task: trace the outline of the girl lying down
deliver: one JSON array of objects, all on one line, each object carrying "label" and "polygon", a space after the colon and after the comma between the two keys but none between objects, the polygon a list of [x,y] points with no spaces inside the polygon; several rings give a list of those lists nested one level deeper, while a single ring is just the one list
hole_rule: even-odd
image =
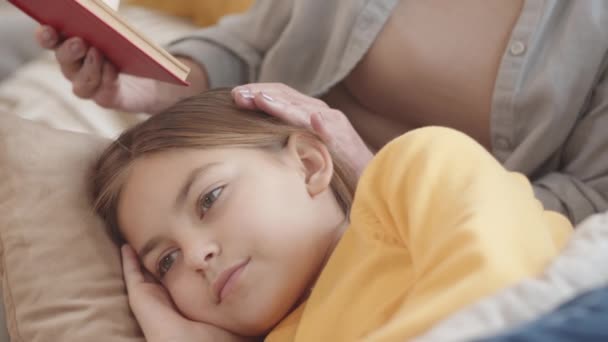
[{"label": "girl lying down", "polygon": [[[125,132],[104,152],[95,168],[93,190],[97,209],[115,238],[123,244],[123,268],[131,306],[148,342],[265,340],[276,341],[404,341],[419,334],[462,307],[540,271],[561,249],[573,228],[565,217],[542,209],[525,177],[505,170],[489,153],[467,136],[449,129],[434,127],[418,129],[397,138],[377,153],[358,181],[343,160],[307,129],[291,126],[261,112],[237,108],[229,91],[217,90],[191,97]],[[320,105],[318,111],[331,109]]]}]

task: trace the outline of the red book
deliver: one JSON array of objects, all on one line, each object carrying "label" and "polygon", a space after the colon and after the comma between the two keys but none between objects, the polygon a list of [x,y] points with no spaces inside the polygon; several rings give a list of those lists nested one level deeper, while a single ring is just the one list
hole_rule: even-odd
[{"label": "red book", "polygon": [[114,10],[101,0],[8,0],[27,14],[42,24],[52,26],[65,37],[77,36],[82,38],[89,44],[99,49],[121,72],[142,77],[150,78],[174,84],[187,85],[186,79],[190,69],[165,50],[147,38],[130,25]]}]

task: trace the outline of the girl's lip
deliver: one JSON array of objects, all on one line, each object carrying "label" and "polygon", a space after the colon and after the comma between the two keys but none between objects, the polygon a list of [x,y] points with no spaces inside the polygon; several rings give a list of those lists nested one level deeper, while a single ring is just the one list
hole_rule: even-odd
[{"label": "girl's lip", "polygon": [[[218,305],[228,293],[233,286],[233,282],[237,281],[236,277],[237,277],[249,262],[251,260],[248,258],[228,268],[221,273],[217,278],[213,284],[213,291],[216,298]],[[230,288],[226,287],[231,284]]]}]

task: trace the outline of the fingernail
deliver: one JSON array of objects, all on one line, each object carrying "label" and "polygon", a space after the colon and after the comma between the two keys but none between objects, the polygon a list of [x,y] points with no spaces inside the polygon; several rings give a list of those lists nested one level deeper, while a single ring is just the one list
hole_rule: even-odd
[{"label": "fingernail", "polygon": [[250,90],[246,89],[239,89],[238,92],[243,98],[248,99],[253,99],[255,97],[251,92]]},{"label": "fingernail", "polygon": [[275,100],[271,96],[264,92],[262,92],[262,97],[266,100],[270,102],[274,102]]},{"label": "fingernail", "polygon": [[49,30],[43,30],[42,35],[43,40],[46,42],[50,42],[52,37],[51,36],[51,32],[50,34]]},{"label": "fingernail", "polygon": [[70,45],[70,49],[72,53],[79,53],[81,48],[81,44],[78,42],[72,42]]}]

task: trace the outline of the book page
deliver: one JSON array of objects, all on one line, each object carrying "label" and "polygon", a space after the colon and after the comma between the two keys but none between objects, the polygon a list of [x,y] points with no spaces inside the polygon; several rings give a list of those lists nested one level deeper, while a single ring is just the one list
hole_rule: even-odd
[{"label": "book page", "polygon": [[114,10],[117,12],[120,4],[120,0],[101,0]]}]

